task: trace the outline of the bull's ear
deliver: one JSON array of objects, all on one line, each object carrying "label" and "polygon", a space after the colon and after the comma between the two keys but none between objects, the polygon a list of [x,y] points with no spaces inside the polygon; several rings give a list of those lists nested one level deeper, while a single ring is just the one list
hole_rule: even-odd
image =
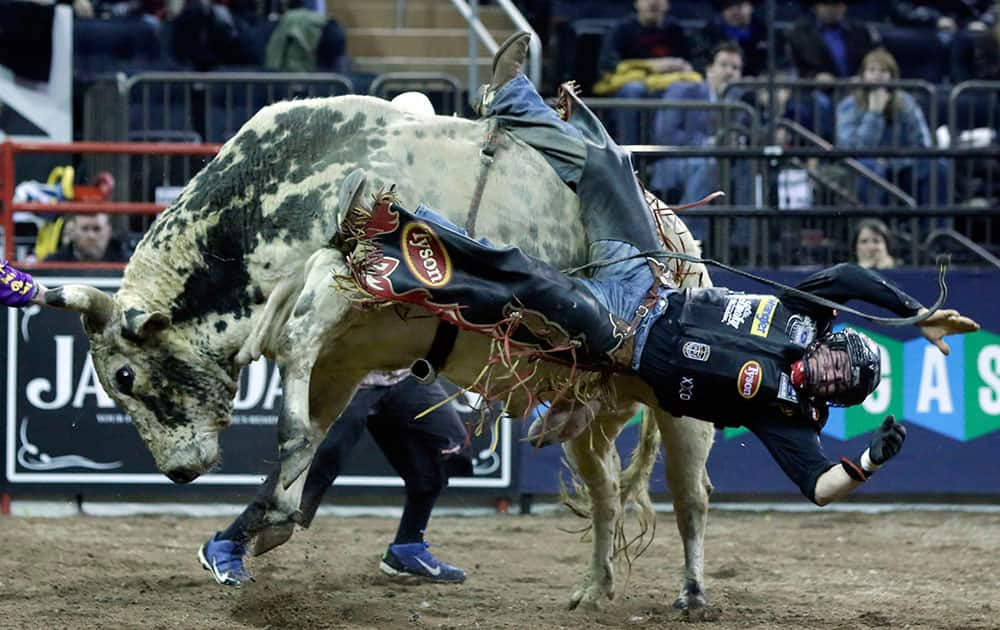
[{"label": "bull's ear", "polygon": [[46,290],[44,296],[44,305],[78,312],[83,316],[84,324],[88,331],[95,332],[102,330],[110,320],[114,309],[114,302],[112,298],[97,288],[85,285],[70,284],[60,287]]},{"label": "bull's ear", "polygon": [[137,309],[127,309],[124,314],[122,328],[123,336],[134,341],[142,341],[163,330],[167,329],[171,324],[170,316],[160,311],[147,312]]}]

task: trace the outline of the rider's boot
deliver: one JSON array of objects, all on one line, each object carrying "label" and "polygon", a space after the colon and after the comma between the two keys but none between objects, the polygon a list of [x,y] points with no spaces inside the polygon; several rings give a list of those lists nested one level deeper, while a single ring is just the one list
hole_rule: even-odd
[{"label": "rider's boot", "polygon": [[491,82],[480,87],[474,106],[475,111],[484,117],[487,113],[489,106],[498,90],[522,72],[524,63],[527,55],[531,34],[523,31],[512,35],[501,44],[493,58]]}]

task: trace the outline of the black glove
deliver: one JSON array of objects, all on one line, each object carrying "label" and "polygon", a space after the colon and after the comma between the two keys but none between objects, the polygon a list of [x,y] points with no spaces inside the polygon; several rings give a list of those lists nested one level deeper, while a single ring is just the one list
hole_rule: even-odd
[{"label": "black glove", "polygon": [[889,415],[874,434],[869,447],[869,458],[874,465],[881,465],[899,453],[905,440],[906,430],[902,424],[896,422],[893,416]]}]

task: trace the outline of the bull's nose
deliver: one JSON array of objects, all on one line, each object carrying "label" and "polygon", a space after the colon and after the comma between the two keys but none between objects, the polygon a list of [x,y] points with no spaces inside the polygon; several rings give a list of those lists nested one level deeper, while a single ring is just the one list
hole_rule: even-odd
[{"label": "bull's nose", "polygon": [[189,483],[198,477],[199,473],[193,470],[185,468],[179,468],[166,473],[169,479],[175,483],[180,484],[185,484]]}]

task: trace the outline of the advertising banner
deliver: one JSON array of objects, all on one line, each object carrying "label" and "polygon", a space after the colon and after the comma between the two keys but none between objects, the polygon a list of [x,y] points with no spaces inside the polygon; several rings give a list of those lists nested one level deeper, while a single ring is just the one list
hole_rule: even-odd
[{"label": "advertising banner", "polygon": [[[0,317],[6,351],[3,363],[4,430],[2,434],[3,484],[8,491],[93,490],[135,495],[150,490],[194,492],[256,486],[277,460],[276,438],[282,395],[279,373],[273,364],[262,359],[243,370],[231,425],[222,434],[223,463],[219,469],[203,476],[189,486],[177,487],[159,472],[128,416],[111,401],[98,381],[78,315],[35,306],[20,310],[3,308]],[[452,488],[507,489],[514,482],[510,422],[493,422],[500,410],[495,407],[481,423],[478,396],[466,393],[449,402],[473,430],[474,477],[451,479]],[[403,486],[367,432],[334,485],[370,488]],[[38,277],[47,286],[80,281],[113,292],[121,280],[116,277]],[[458,389],[449,383],[443,383],[450,394]]]}]

